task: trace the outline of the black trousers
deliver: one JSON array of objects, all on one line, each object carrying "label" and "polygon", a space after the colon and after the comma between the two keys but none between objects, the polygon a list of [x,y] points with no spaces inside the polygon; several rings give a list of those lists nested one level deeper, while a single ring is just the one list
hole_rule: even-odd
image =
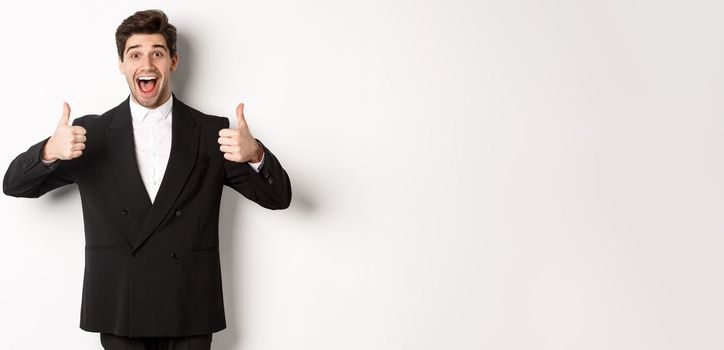
[{"label": "black trousers", "polygon": [[105,333],[100,333],[101,344],[105,350],[210,350],[212,338],[212,334],[183,337],[152,337],[132,338]]}]

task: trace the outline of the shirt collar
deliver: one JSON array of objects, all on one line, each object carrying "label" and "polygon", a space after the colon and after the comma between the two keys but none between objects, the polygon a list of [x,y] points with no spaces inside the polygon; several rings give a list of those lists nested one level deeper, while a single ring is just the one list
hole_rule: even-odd
[{"label": "shirt collar", "polygon": [[137,103],[132,96],[129,98],[130,104],[130,108],[132,119],[137,122],[144,121],[150,112],[158,111],[161,115],[164,120],[169,116],[172,109],[173,102],[173,98],[171,95],[168,100],[160,106],[154,109],[149,109]]}]

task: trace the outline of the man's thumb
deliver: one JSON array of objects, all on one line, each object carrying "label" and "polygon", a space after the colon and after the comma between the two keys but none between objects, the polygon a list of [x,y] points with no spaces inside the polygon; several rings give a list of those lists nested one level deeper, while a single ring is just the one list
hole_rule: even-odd
[{"label": "man's thumb", "polygon": [[244,105],[245,104],[241,103],[237,106],[236,112],[237,120],[239,126],[243,125],[247,124],[246,123],[243,111],[244,109]]},{"label": "man's thumb", "polygon": [[69,125],[70,109],[69,103],[65,102],[63,104],[63,113],[61,118],[59,122],[60,125]]}]

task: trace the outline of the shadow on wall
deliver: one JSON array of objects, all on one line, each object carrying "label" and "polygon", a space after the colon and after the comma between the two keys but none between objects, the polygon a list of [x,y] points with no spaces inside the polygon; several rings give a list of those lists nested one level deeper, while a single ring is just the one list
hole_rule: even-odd
[{"label": "shadow on wall", "polygon": [[73,185],[60,187],[48,193],[49,199],[53,203],[60,206],[63,202],[68,201],[72,193],[78,192],[78,187],[74,183]]},{"label": "shadow on wall", "polygon": [[176,96],[183,101],[188,87],[193,81],[192,74],[192,70],[194,62],[194,52],[190,44],[189,39],[186,35],[179,34],[177,37],[177,51],[179,55],[179,62],[176,69],[173,73],[172,84],[173,91]]}]

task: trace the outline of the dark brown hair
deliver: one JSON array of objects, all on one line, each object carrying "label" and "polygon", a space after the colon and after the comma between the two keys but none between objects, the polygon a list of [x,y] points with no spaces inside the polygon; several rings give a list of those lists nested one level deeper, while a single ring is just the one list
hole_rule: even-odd
[{"label": "dark brown hair", "polygon": [[146,10],[137,12],[125,19],[119,26],[116,31],[115,36],[119,59],[123,62],[124,51],[127,39],[134,34],[162,34],[166,41],[169,51],[170,56],[173,57],[176,52],[176,41],[177,35],[175,26],[168,22],[168,18],[165,13],[159,10]]}]

